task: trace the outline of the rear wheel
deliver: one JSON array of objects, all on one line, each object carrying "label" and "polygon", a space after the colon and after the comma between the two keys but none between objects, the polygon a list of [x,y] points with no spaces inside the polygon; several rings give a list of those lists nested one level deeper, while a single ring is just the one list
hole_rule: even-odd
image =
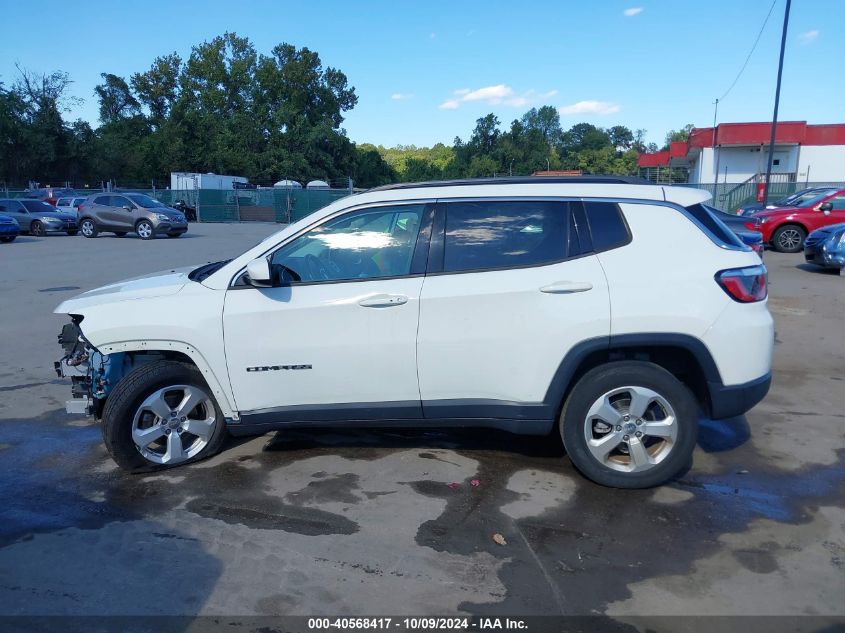
[{"label": "rear wheel", "polygon": [[154,238],[154,229],[152,224],[147,220],[140,220],[136,225],[136,232],[142,240],[149,240]]},{"label": "rear wheel", "polygon": [[31,223],[30,229],[30,234],[34,236],[44,236],[45,232],[43,224],[40,221],[36,220]]},{"label": "rear wheel", "polygon": [[172,361],[157,361],[146,364],[131,372],[117,384],[107,400],[103,412],[102,429],[105,445],[111,456],[121,468],[131,471],[148,471],[197,461],[217,453],[223,445],[227,434],[223,415],[199,371],[191,365]]},{"label": "rear wheel", "polygon": [[795,253],[802,250],[804,241],[807,235],[806,231],[802,227],[795,225],[786,225],[777,229],[774,233],[772,239],[773,246],[777,251],[785,253]]},{"label": "rear wheel", "polygon": [[84,218],[80,224],[80,229],[84,237],[89,238],[96,238],[99,232],[97,228],[95,223],[89,218]]},{"label": "rear wheel", "polygon": [[618,488],[644,488],[662,484],[678,474],[689,465],[697,437],[698,405],[687,387],[662,367],[648,362],[634,361],[620,361],[606,364],[587,372],[574,387],[565,404],[561,417],[561,432],[568,455],[580,472],[597,483]]}]

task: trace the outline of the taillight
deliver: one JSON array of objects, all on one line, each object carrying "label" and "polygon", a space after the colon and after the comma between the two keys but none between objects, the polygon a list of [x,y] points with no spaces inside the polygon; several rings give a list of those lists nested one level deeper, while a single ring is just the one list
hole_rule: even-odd
[{"label": "taillight", "polygon": [[767,297],[767,268],[763,265],[731,269],[721,271],[715,275],[715,280],[731,298],[738,302],[747,303],[762,301]]}]

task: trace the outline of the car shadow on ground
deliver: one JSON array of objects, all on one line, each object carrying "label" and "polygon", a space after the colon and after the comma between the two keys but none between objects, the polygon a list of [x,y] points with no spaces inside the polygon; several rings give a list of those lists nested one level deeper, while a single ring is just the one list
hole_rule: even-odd
[{"label": "car shadow on ground", "polygon": [[826,275],[834,276],[838,276],[840,273],[839,269],[837,268],[822,267],[814,264],[806,263],[801,263],[796,265],[796,268],[808,272]]}]

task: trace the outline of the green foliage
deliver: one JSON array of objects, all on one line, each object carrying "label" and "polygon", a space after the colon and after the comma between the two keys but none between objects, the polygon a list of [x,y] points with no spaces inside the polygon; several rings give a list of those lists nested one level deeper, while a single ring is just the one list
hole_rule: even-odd
[{"label": "green foliage", "polygon": [[[100,125],[95,129],[83,121],[67,122],[61,117],[69,104],[67,89],[71,82],[65,73],[38,75],[19,68],[19,80],[9,88],[0,86],[0,180],[19,185],[31,179],[57,184],[67,180],[79,184],[113,180],[120,184],[166,182],[171,171],[215,172],[247,176],[251,181],[267,184],[283,178],[299,180],[344,180],[350,176],[360,188],[395,182],[530,173],[548,169],[580,169],[586,173],[635,174],[637,153],[657,149],[644,143],[645,131],[616,125],[606,129],[582,122],[563,130],[557,109],[551,106],[532,108],[506,126],[492,113],[478,119],[466,142],[458,137],[451,146],[439,143],[431,147],[400,145],[391,148],[350,142],[343,128],[344,114],[356,106],[358,97],[341,70],[323,66],[318,53],[282,42],[266,54],[257,52],[250,40],[230,32],[194,46],[186,60],[174,53],[156,57],[148,69],[125,78],[105,72],[94,92],[99,104]],[[688,138],[692,125],[667,135],[667,142]]]}]

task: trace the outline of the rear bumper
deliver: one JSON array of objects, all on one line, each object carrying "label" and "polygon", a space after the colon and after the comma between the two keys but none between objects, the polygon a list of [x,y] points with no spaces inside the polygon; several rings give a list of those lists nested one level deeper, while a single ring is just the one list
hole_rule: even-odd
[{"label": "rear bumper", "polygon": [[771,383],[771,372],[756,379],[743,384],[726,386],[721,383],[708,382],[711,409],[710,414],[712,419],[722,419],[743,415],[761,401],[769,391]]}]

